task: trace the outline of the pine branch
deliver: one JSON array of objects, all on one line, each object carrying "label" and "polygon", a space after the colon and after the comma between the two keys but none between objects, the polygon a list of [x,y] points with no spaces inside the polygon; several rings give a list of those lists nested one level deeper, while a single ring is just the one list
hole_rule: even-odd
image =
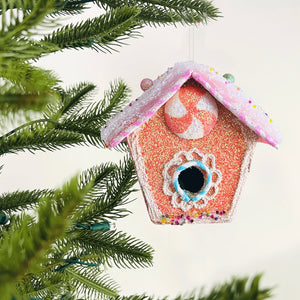
[{"label": "pine branch", "polygon": [[51,53],[59,50],[59,47],[53,44],[41,41],[35,41],[31,39],[22,37],[23,38],[12,39],[8,42],[1,44],[1,37],[0,40],[0,60],[2,64],[1,66],[2,68],[9,58],[13,62],[27,61],[31,59],[37,59],[43,56],[43,55]]},{"label": "pine branch", "polygon": [[83,177],[91,178],[93,175],[95,179],[93,188],[87,195],[84,202],[74,217],[74,222],[79,222],[88,226],[96,222],[100,222],[109,219],[113,220],[127,216],[130,212],[122,206],[128,203],[128,197],[133,191],[134,193],[133,186],[137,181],[133,163],[129,157],[125,157],[123,162],[121,162],[117,165],[112,164],[106,165],[100,165],[100,167],[91,169],[83,173]]},{"label": "pine branch", "polygon": [[[260,300],[267,299],[271,298],[271,289],[261,289],[259,285],[261,279],[261,275],[257,275],[251,280],[248,278],[234,278],[230,281],[218,286],[212,288],[212,289],[205,297],[202,292],[197,293],[199,294],[192,293],[188,295],[180,295],[175,298],[175,300]],[[118,296],[115,300],[159,300],[159,298],[155,298],[150,296],[144,295],[134,295],[130,296],[126,296],[124,297]],[[169,297],[165,297],[161,300],[166,300],[170,299]]]},{"label": "pine branch", "polygon": [[[66,1],[56,0],[53,5],[54,9],[54,11],[49,14],[53,16],[60,15],[64,15],[62,16],[69,15],[77,15],[83,13],[85,9],[87,9],[86,5],[84,4],[96,2],[91,0],[75,1]],[[24,12],[32,11],[34,7],[36,1],[22,1],[23,6],[18,3],[21,1],[15,0],[11,0],[5,5],[2,4],[4,3],[0,3],[0,15],[4,13],[8,10],[11,9],[20,9]]]},{"label": "pine branch", "polygon": [[[35,67],[33,67],[29,64],[16,61],[5,60],[0,69],[0,76],[2,85],[0,87],[0,109],[3,117],[12,120],[20,119],[20,116],[16,115],[16,113],[22,111],[22,116],[28,115],[26,119],[33,112],[43,110],[48,105],[57,101],[58,97],[55,87],[59,81],[51,71],[45,70]],[[1,123],[3,130],[3,119]]]},{"label": "pine branch", "polygon": [[25,209],[34,208],[37,204],[39,202],[40,198],[49,197],[53,194],[53,190],[49,190],[43,189],[45,190],[35,190],[15,191],[11,193],[3,193],[0,197],[0,211],[6,211],[9,213],[16,211],[22,211]]},{"label": "pine branch", "polygon": [[110,90],[106,92],[103,100],[99,102],[91,104],[80,110],[78,109],[71,114],[64,118],[60,122],[60,128],[66,130],[73,132],[77,132],[83,135],[87,144],[90,144],[99,147],[104,147],[104,144],[100,136],[100,130],[102,126],[106,123],[108,119],[112,117],[115,113],[119,111],[126,101],[129,94],[129,90],[127,86],[121,80],[115,82],[110,85]]},{"label": "pine branch", "polygon": [[33,66],[28,63],[21,62],[17,61],[7,61],[1,65],[0,76],[7,80],[2,88],[10,88],[14,87],[23,92],[39,94],[42,94],[53,91],[60,81],[55,75],[53,71],[46,70]]},{"label": "pine branch", "polygon": [[88,112],[88,110],[93,111],[94,109],[96,113],[102,121],[102,126],[110,118],[120,111],[123,108],[131,94],[131,90],[130,89],[123,80],[119,79],[110,83],[109,89],[104,93],[104,99],[100,102],[83,113],[84,114]]},{"label": "pine branch", "polygon": [[115,164],[111,163],[103,163],[98,166],[95,166],[87,170],[82,172],[80,176],[80,186],[84,187],[86,184],[90,184],[90,182],[94,182],[90,190],[87,194],[86,200],[87,198],[89,202],[90,201],[99,194],[99,191],[105,190],[106,186],[107,179],[113,177],[112,172],[115,172],[117,167]]},{"label": "pine branch", "polygon": [[97,51],[106,52],[110,52],[115,49],[115,47],[123,45],[126,38],[138,36],[136,30],[140,28],[139,23],[136,18],[138,11],[135,7],[128,7],[124,6],[111,10],[105,14],[96,18],[87,20],[76,25],[70,24],[59,29],[51,34],[45,36],[44,41],[52,43],[56,45],[61,49],[71,48],[76,49],[91,48]]},{"label": "pine branch", "polygon": [[140,267],[148,267],[152,265],[153,254],[153,250],[150,246],[135,238],[120,232],[111,231],[103,233],[98,231],[80,230],[78,237],[74,238],[72,242],[75,246],[85,250],[88,254],[93,254],[98,257],[98,263],[110,266],[113,264],[119,267],[135,268]]},{"label": "pine branch", "polygon": [[[44,109],[47,104],[53,103],[57,100],[57,96],[51,93],[47,94],[32,94],[16,93],[14,88],[13,90],[11,89],[5,92],[5,94],[0,94],[0,108],[3,112],[4,117],[10,113],[15,112],[20,112],[20,110],[27,111],[25,110],[32,111],[40,111]],[[1,91],[1,86],[0,89]]]},{"label": "pine branch", "polygon": [[91,92],[95,90],[96,86],[94,84],[88,83],[81,83],[76,86],[69,89],[62,95],[62,105],[60,108],[60,114],[62,115],[74,113],[79,113],[80,110],[77,108],[82,108],[78,106],[91,99],[90,98]]},{"label": "pine branch", "polygon": [[43,150],[55,150],[75,145],[86,144],[91,144],[96,146],[105,147],[100,135],[100,128],[113,114],[117,112],[128,97],[129,90],[125,84],[121,81],[117,81],[110,86],[110,90],[106,92],[103,101],[95,104],[89,104],[89,95],[94,90],[95,86],[89,83],[82,83],[68,90],[56,89],[61,95],[61,103],[55,106],[49,104],[48,111],[44,114],[47,118],[35,120],[22,125],[8,133],[0,137],[0,155],[7,153],[15,153],[26,149],[30,151]]},{"label": "pine branch", "polygon": [[44,70],[37,67],[34,67],[27,63],[16,61],[5,60],[2,64],[0,70],[0,76],[2,80],[0,88],[0,109],[4,114],[6,110],[13,111],[23,109],[28,109],[41,110],[48,104],[57,101],[58,95],[55,89],[59,81],[52,71]]},{"label": "pine branch", "polygon": [[0,155],[11,153],[16,153],[20,151],[28,150],[31,152],[39,150],[46,151],[52,151],[63,148],[69,147],[73,145],[79,145],[84,142],[84,138],[80,134],[63,130],[58,130],[50,127],[44,124],[45,120],[41,120],[41,124],[34,124],[30,126],[17,131],[10,135],[5,135],[0,138]]},{"label": "pine branch", "polygon": [[37,275],[35,274],[27,274],[19,283],[17,288],[18,292],[22,299],[30,299],[34,298],[45,299],[55,299],[55,296],[64,294],[68,288],[68,281],[65,275],[57,272],[46,272]]},{"label": "pine branch", "polygon": [[78,267],[69,268],[64,271],[71,277],[71,282],[76,288],[78,297],[82,292],[87,299],[91,299],[94,297],[101,297],[101,299],[110,299],[115,298],[118,294],[118,288],[115,282],[106,274],[102,275],[102,272],[97,268],[88,268],[77,266]]},{"label": "pine branch", "polygon": [[37,212],[39,221],[35,224],[33,218],[23,214],[18,227],[15,223],[8,232],[3,232],[3,238],[0,245],[0,289],[3,294],[5,299],[12,295],[11,292],[15,283],[26,273],[37,272],[41,269],[41,263],[47,260],[46,254],[51,248],[52,243],[63,235],[70,224],[69,216],[71,215],[76,207],[82,200],[85,194],[85,190],[78,189],[77,178],[73,178],[68,184],[65,184],[61,190],[56,191],[53,199],[47,198],[40,202]]},{"label": "pine branch", "polygon": [[72,16],[82,14],[88,8],[85,4],[92,2],[94,2],[89,0],[87,1],[57,1],[57,2],[54,7],[55,7],[55,10],[52,14],[52,16],[57,17],[55,16],[60,15],[64,16],[68,15]]},{"label": "pine branch", "polygon": [[26,14],[28,10],[32,10],[37,1],[31,0],[25,0],[21,1],[15,0],[10,0],[8,1],[1,1],[0,6],[0,14],[4,14],[7,10],[12,10],[17,9],[21,11]]},{"label": "pine branch", "polygon": [[[40,0],[31,2],[32,10],[28,10],[29,1],[16,1],[8,6],[8,1],[2,1],[2,22],[0,30],[0,48],[6,43],[12,39],[18,38],[19,36],[28,32],[33,28],[40,24],[44,21],[45,17],[53,11],[54,7],[55,0]],[[15,8],[23,13],[13,13]],[[9,16],[7,19],[7,14]]]},{"label": "pine branch", "polygon": [[154,25],[174,24],[178,23],[190,25],[200,22],[206,24],[210,20],[215,20],[220,17],[220,13],[218,9],[214,7],[211,1],[199,0],[125,0],[97,0],[98,5],[106,9],[119,7],[123,5],[134,6],[138,7],[140,10],[139,19],[147,25]]},{"label": "pine branch", "polygon": [[94,84],[83,82],[75,86],[66,90],[61,89],[57,87],[57,91],[60,95],[60,103],[55,106],[53,105],[49,105],[46,112],[44,113],[44,117],[50,119],[58,121],[62,116],[67,115],[74,113],[76,115],[87,105],[86,102],[88,102],[90,98],[91,92],[95,90],[96,86]]}]

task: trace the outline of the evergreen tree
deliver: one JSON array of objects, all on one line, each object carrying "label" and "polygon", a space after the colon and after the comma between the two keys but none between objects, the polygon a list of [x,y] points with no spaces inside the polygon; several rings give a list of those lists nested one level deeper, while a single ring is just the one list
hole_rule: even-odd
[{"label": "evergreen tree", "polygon": [[[117,49],[124,44],[125,39],[137,36],[142,27],[152,25],[205,23],[209,20],[219,18],[219,11],[209,1],[197,0],[173,0],[169,1],[131,0],[94,1],[88,0],[69,1],[61,0],[2,0],[0,4],[1,23],[0,28],[0,100],[1,118],[0,156],[27,150],[33,152],[38,150],[52,151],[77,145],[103,147],[99,130],[109,118],[120,110],[129,97],[130,90],[122,80],[113,82],[101,101],[92,101],[95,85],[84,82],[67,89],[63,89],[57,76],[51,71],[36,67],[34,62],[45,55],[66,49],[79,49],[90,48],[106,53]],[[120,298],[117,285],[105,272],[103,266],[134,267],[146,267],[152,264],[153,250],[149,245],[127,234],[111,228],[111,221],[124,217],[129,213],[125,206],[129,200],[136,180],[133,163],[126,155],[119,164],[107,163],[94,167],[73,178],[59,189],[20,190],[0,195],[0,283],[1,299],[76,299],[80,294],[88,298]],[[269,290],[259,290],[259,277],[255,277],[250,287],[246,287],[247,279],[237,279],[214,290],[206,297],[191,295],[187,299],[266,299],[269,295]],[[104,13],[92,19],[60,27],[57,21],[60,16],[80,14],[91,5],[98,5]],[[147,296],[132,296],[123,299],[145,299]],[[15,128],[9,131],[5,128],[13,121]],[[118,150],[127,151],[126,145],[122,143]],[[52,26],[57,28],[51,33],[47,33]]]}]

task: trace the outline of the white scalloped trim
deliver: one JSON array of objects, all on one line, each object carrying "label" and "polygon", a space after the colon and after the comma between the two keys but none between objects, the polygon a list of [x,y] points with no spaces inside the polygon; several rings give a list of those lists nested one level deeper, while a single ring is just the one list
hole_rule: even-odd
[{"label": "white scalloped trim", "polygon": [[[180,208],[181,210],[186,211],[194,207],[195,208],[199,209],[206,206],[208,202],[214,198],[218,192],[218,186],[222,179],[221,171],[215,168],[215,156],[212,154],[204,154],[196,148],[194,148],[188,151],[180,151],[174,154],[173,158],[167,163],[165,165],[163,172],[164,183],[163,184],[163,192],[168,196],[172,197],[171,202],[172,206],[176,208]],[[173,182],[172,177],[169,173],[169,169],[174,166],[179,166],[189,161],[195,160],[194,153],[200,158],[196,160],[198,160],[207,166],[210,170],[212,175],[216,173],[216,181],[212,182],[210,189],[214,191],[212,194],[207,193],[200,200],[196,202],[192,201],[186,202],[180,199],[180,194],[175,190],[174,192],[169,188],[173,186]],[[209,159],[211,166],[206,165]],[[181,158],[183,155],[186,159],[186,162]]]}]

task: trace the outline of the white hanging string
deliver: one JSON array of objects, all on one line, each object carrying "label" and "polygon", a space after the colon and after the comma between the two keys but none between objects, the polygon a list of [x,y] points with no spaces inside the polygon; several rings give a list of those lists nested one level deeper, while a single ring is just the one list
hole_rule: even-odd
[{"label": "white hanging string", "polygon": [[197,60],[198,57],[196,57],[197,55],[199,44],[198,46],[199,41],[197,37],[199,37],[199,31],[198,29],[200,25],[198,24],[194,24],[190,26],[189,25],[188,31],[189,29],[188,36],[188,59],[193,61]]},{"label": "white hanging string", "polygon": [[189,26],[188,41],[189,39],[188,46],[188,59],[194,61],[195,51],[195,26],[193,25],[191,26]]}]

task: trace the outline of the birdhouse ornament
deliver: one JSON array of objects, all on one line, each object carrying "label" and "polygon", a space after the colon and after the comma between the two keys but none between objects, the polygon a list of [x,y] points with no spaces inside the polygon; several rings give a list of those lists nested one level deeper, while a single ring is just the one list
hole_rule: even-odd
[{"label": "birdhouse ornament", "polygon": [[231,74],[219,75],[214,68],[189,61],[177,64],[155,80],[145,79],[140,83],[144,93],[111,119],[107,123],[101,130],[101,135],[107,147],[114,147],[126,138],[135,167],[137,175],[151,220],[157,224],[181,225],[187,223],[216,223],[230,221],[239,198],[246,175],[249,171],[251,159],[256,142],[263,142],[277,148],[282,137],[270,118],[252,99],[248,97],[233,82]]}]

